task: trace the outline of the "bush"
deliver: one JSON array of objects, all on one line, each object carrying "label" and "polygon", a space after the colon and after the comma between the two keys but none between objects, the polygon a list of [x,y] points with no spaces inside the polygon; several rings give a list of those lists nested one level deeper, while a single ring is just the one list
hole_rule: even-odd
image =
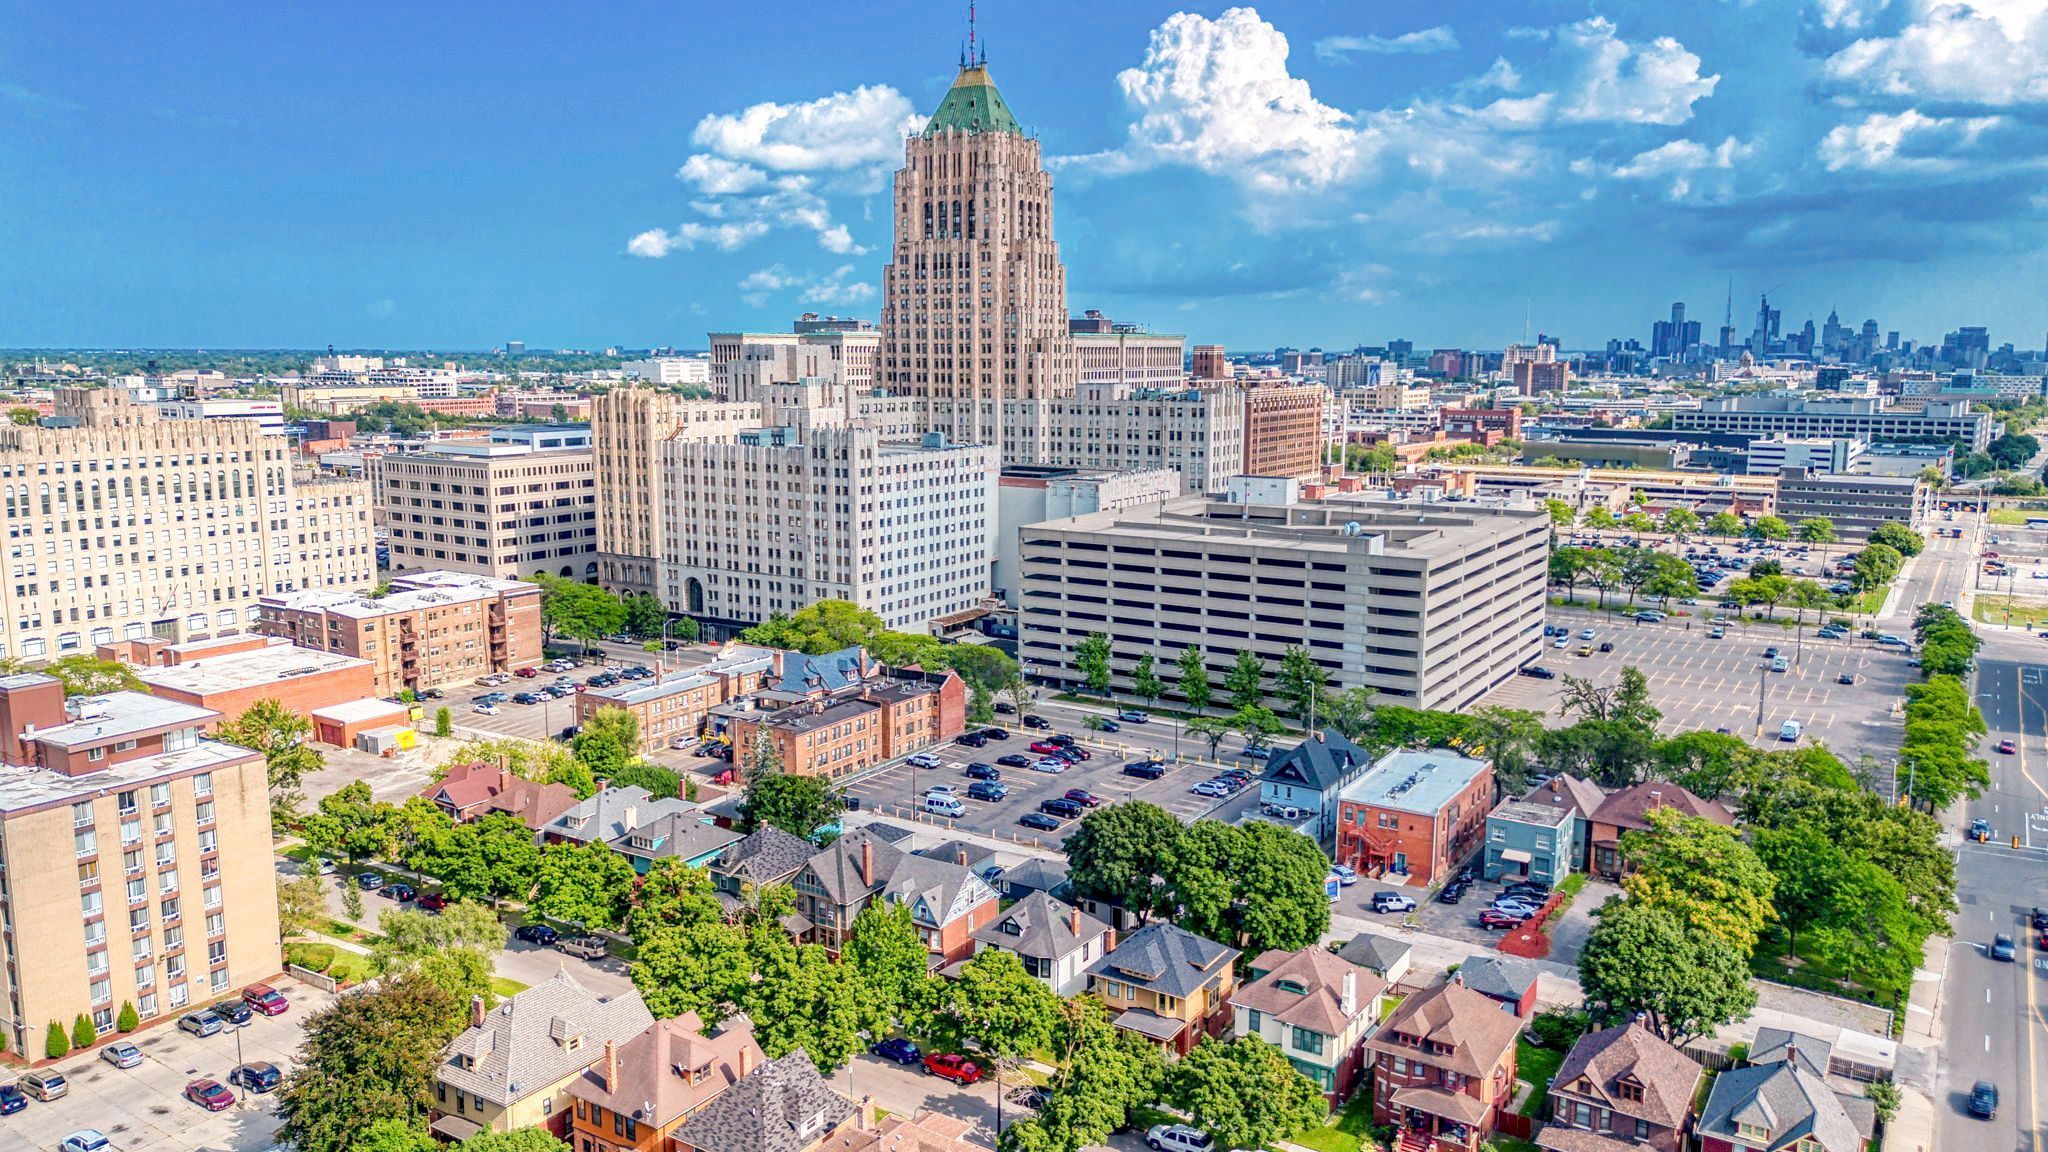
[{"label": "bush", "polygon": [[338,950],[333,945],[321,943],[291,943],[286,946],[285,957],[288,964],[319,973],[326,973],[334,962]]},{"label": "bush", "polygon": [[450,708],[443,706],[438,708],[435,717],[435,736],[440,737],[447,737],[453,735],[453,722]]},{"label": "bush", "polygon": [[69,1054],[71,1047],[69,1039],[61,1025],[54,1020],[49,1023],[46,1036],[45,1051],[46,1057],[50,1059],[59,1059]]},{"label": "bush", "polygon": [[71,1040],[73,1048],[82,1049],[92,1046],[97,1037],[97,1031],[92,1022],[84,1013],[79,1013],[75,1019],[72,1030]]},{"label": "bush", "polygon": [[126,1033],[134,1031],[139,1025],[139,1016],[132,1002],[125,1001],[117,1017],[116,1027],[119,1032]]},{"label": "bush", "polygon": [[1584,1032],[1588,1024],[1588,1019],[1584,1013],[1548,1011],[1535,1015],[1529,1029],[1541,1040],[1541,1046],[1560,1052],[1566,1051]]}]

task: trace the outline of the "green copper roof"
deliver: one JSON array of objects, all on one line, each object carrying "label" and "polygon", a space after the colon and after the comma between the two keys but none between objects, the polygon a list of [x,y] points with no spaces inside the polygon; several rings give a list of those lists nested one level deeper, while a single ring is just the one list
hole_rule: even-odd
[{"label": "green copper roof", "polygon": [[963,68],[926,127],[927,135],[950,129],[970,133],[990,131],[1023,134],[1021,126],[999,93],[983,64]]}]

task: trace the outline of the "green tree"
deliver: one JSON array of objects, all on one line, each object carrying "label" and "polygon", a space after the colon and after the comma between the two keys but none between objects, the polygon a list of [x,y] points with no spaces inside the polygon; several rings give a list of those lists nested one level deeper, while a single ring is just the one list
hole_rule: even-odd
[{"label": "green tree", "polygon": [[1027,711],[1032,698],[1030,686],[1020,673],[1005,684],[1003,691],[1014,711],[1021,715]]},{"label": "green tree", "polygon": [[1327,672],[1306,649],[1298,646],[1289,646],[1284,653],[1276,679],[1278,694],[1292,705],[1296,717],[1306,725],[1309,721],[1315,705],[1322,698],[1329,679]]},{"label": "green tree", "polygon": [[72,1048],[81,1050],[92,1046],[98,1035],[91,1020],[82,1012],[76,1016],[72,1027],[71,1036]]},{"label": "green tree", "polygon": [[827,599],[806,606],[787,618],[779,615],[740,634],[742,642],[792,649],[811,655],[820,655],[855,646],[868,646],[879,635],[887,630],[880,616],[846,601]]},{"label": "green tree", "polygon": [[324,886],[320,877],[310,871],[289,879],[280,876],[277,880],[277,892],[280,929],[286,937],[300,936],[312,929],[325,915]]},{"label": "green tree", "polygon": [[457,1003],[440,987],[420,975],[402,974],[337,997],[306,1019],[297,1068],[277,1093],[276,1113],[283,1122],[277,1138],[300,1152],[346,1152],[379,1119],[420,1124],[433,1104],[433,1079],[443,1046],[460,1030],[465,1005]]},{"label": "green tree", "polygon": [[57,1021],[51,1020],[46,1033],[45,1054],[48,1059],[60,1059],[68,1055],[71,1049],[70,1037]]},{"label": "green tree", "polygon": [[1000,1060],[1015,1061],[1050,1046],[1060,1019],[1060,998],[1043,982],[1026,971],[1017,955],[1004,949],[984,949],[962,966],[958,979],[945,986],[941,1011],[955,1023],[960,1033]]},{"label": "green tree", "polygon": [[1246,1036],[1224,1043],[1207,1036],[1168,1072],[1168,1098],[1191,1116],[1195,1124],[1206,1132],[1219,1148],[1259,1148],[1321,1124],[1329,1112],[1320,1087],[1303,1075],[1279,1049],[1255,1037]]},{"label": "green tree", "polygon": [[1165,1064],[1159,1048],[1136,1035],[1116,1028],[1104,1003],[1092,997],[1076,997],[1062,1003],[1052,1051],[1057,1070],[1050,1085],[1050,1097],[1040,1107],[1036,1116],[1007,1126],[998,1147],[1011,1152],[1070,1152],[1105,1143],[1113,1131],[1133,1125],[1139,1108],[1161,1098],[1166,1079]]},{"label": "green tree", "polygon": [[1001,650],[987,645],[961,643],[944,645],[941,649],[945,665],[957,672],[970,688],[978,689],[992,696],[1020,674],[1016,660]]},{"label": "green tree", "polygon": [[1712,536],[1722,538],[1730,538],[1743,534],[1743,525],[1740,517],[1731,512],[1724,511],[1713,514],[1706,522],[1706,533]]},{"label": "green tree", "polygon": [[1493,761],[1497,784],[1504,794],[1519,795],[1531,785],[1538,766],[1539,741],[1544,731],[1541,712],[1494,706],[1485,706],[1473,710],[1471,731],[1477,743]]},{"label": "green tree", "polygon": [[419,1123],[398,1119],[388,1118],[372,1122],[349,1147],[348,1152],[443,1152],[444,1146],[426,1131],[425,1127]]},{"label": "green tree", "polygon": [[1698,729],[1658,742],[1654,751],[1655,766],[1653,770],[1658,778],[1671,780],[1697,795],[1710,800],[1720,797],[1733,779],[1754,754],[1753,748],[1738,736]]},{"label": "green tree", "polygon": [[1832,520],[1822,517],[1813,517],[1800,520],[1796,526],[1798,539],[1803,543],[1823,545],[1834,543],[1837,539],[1837,530]]},{"label": "green tree", "polygon": [[549,635],[559,635],[574,639],[586,650],[599,638],[622,631],[626,624],[627,606],[605,589],[566,578],[536,574],[532,580],[542,588],[542,623]]},{"label": "green tree", "polygon": [[1697,513],[1685,508],[1673,508],[1666,511],[1661,519],[1661,527],[1664,532],[1674,535],[1688,534],[1698,530],[1702,522]]},{"label": "green tree", "polygon": [[256,702],[232,721],[222,724],[216,734],[219,739],[262,753],[265,759],[268,785],[273,792],[298,790],[305,775],[320,770],[325,760],[312,745],[312,726],[309,719],[288,710],[276,699],[264,699]]},{"label": "green tree", "polygon": [[1091,634],[1076,645],[1074,652],[1075,668],[1081,675],[1089,690],[1099,695],[1108,695],[1111,679],[1111,644],[1108,635],[1099,632]]},{"label": "green tree", "polygon": [[363,922],[365,911],[362,893],[358,884],[352,882],[345,876],[339,886],[339,890],[344,918],[351,923],[359,925]]},{"label": "green tree", "polygon": [[116,1021],[116,1030],[122,1033],[133,1032],[140,1024],[139,1015],[132,1001],[124,1000]]},{"label": "green tree", "polygon": [[1551,584],[1565,587],[1568,599],[1575,594],[1576,584],[1585,578],[1595,560],[1595,550],[1576,547],[1563,547],[1552,549],[1548,561],[1548,579]]},{"label": "green tree", "polygon": [[464,1140],[460,1146],[463,1152],[572,1152],[571,1146],[542,1128],[530,1127],[504,1132],[486,1131]]},{"label": "green tree", "polygon": [[1585,527],[1599,531],[1612,531],[1618,527],[1618,520],[1613,511],[1603,505],[1595,505],[1584,512],[1579,519]]},{"label": "green tree", "polygon": [[1177,924],[1196,934],[1234,943],[1252,955],[1269,948],[1296,949],[1314,943],[1329,926],[1329,908],[1322,884],[1329,866],[1312,839],[1261,820],[1239,826],[1204,818],[1182,831],[1167,884],[1180,909]]},{"label": "green tree", "polygon": [[668,621],[668,614],[665,607],[658,598],[648,593],[638,593],[624,598],[625,614],[625,630],[642,638],[661,639]]},{"label": "green tree", "polygon": [[660,1019],[693,1012],[712,1025],[732,1014],[750,987],[753,965],[745,930],[719,920],[705,920],[683,925],[660,927],[635,938],[636,956],[630,968],[631,978],[651,1011]]},{"label": "green tree", "polygon": [[1613,552],[1604,549],[1589,550],[1584,572],[1585,578],[1599,590],[1599,602],[1604,608],[1607,594],[1610,590],[1622,584],[1624,575],[1623,563]]},{"label": "green tree", "polygon": [[1164,809],[1147,802],[1135,801],[1090,809],[1067,839],[1064,846],[1068,860],[1070,882],[1078,893],[1122,907],[1138,916],[1141,924],[1155,914],[1171,911],[1171,896],[1166,886],[1174,870],[1178,842],[1184,828],[1178,819]]},{"label": "green tree", "polygon": [[351,866],[389,851],[391,847],[390,822],[395,809],[388,803],[375,800],[366,781],[355,780],[321,800],[316,811],[304,818],[305,841],[320,854],[345,858]]},{"label": "green tree", "polygon": [[1211,760],[1215,758],[1222,742],[1232,730],[1232,721],[1227,718],[1202,716],[1188,721],[1185,725],[1185,731],[1190,735],[1203,740],[1208,744]]},{"label": "green tree", "polygon": [[1262,745],[1267,738],[1284,730],[1284,725],[1271,710],[1262,706],[1253,705],[1242,707],[1230,720],[1230,729],[1241,734],[1248,749]]},{"label": "green tree", "polygon": [[1887,522],[1873,529],[1868,538],[1870,544],[1891,547],[1904,557],[1917,556],[1924,547],[1924,538],[1901,523]]},{"label": "green tree", "polygon": [[1251,707],[1262,706],[1265,698],[1263,683],[1265,674],[1263,663],[1256,654],[1247,649],[1237,651],[1234,663],[1224,682],[1232,709],[1238,711]]},{"label": "green tree", "polygon": [[1632,512],[1621,519],[1621,526],[1629,531],[1639,540],[1642,535],[1656,530],[1656,521],[1646,513],[1640,512]]},{"label": "green tree", "polygon": [[621,769],[639,759],[641,737],[638,719],[629,710],[606,704],[598,708],[580,727],[572,742],[572,748],[577,759],[587,767],[594,778],[613,779]]},{"label": "green tree", "polygon": [[1577,520],[1576,511],[1563,499],[1547,498],[1544,502],[1545,509],[1555,528],[1571,528]]},{"label": "green tree", "polygon": [[782,774],[783,761],[779,745],[771,737],[765,725],[755,726],[753,737],[742,752],[735,744],[736,753],[741,757],[742,777],[749,788],[768,778]]},{"label": "green tree", "polygon": [[59,658],[44,666],[41,671],[62,681],[65,696],[98,695],[119,691],[147,691],[147,687],[129,666],[117,660],[105,660],[81,653]]},{"label": "green tree", "polygon": [[1643,1012],[1651,1029],[1674,1044],[1749,1015],[1756,1000],[1743,951],[1726,939],[1688,924],[1680,913],[1654,902],[1615,899],[1600,908],[1580,958],[1580,981],[1588,1004],[1612,1021]]},{"label": "green tree", "polygon": [[1323,727],[1334,729],[1349,739],[1358,740],[1372,727],[1377,694],[1370,688],[1358,686],[1333,694],[1326,700]]},{"label": "green tree", "polygon": [[532,909],[536,914],[556,921],[581,925],[590,930],[615,930],[623,926],[633,893],[634,871],[625,858],[601,841],[584,844],[551,844],[541,851],[537,887]]},{"label": "green tree", "polygon": [[40,414],[36,408],[27,406],[16,406],[8,409],[8,420],[15,426],[34,426],[40,421]]},{"label": "green tree", "polygon": [[1773,913],[1774,878],[1750,846],[1733,829],[1665,807],[1648,812],[1650,831],[1624,833],[1621,842],[1622,855],[1634,869],[1622,884],[1632,900],[1666,907],[1692,927],[1724,939],[1746,959]]},{"label": "green tree", "polygon": [[437,708],[435,715],[435,735],[440,738],[446,738],[453,735],[453,722],[451,709],[445,705]]},{"label": "green tree", "polygon": [[1748,534],[1755,539],[1769,541],[1780,541],[1790,538],[1791,529],[1782,518],[1771,515],[1765,515],[1758,518],[1749,525]]},{"label": "green tree", "polygon": [[1206,653],[1200,644],[1192,644],[1183,649],[1177,662],[1178,674],[1176,686],[1189,710],[1199,715],[1208,707],[1211,696],[1211,687],[1206,666]]},{"label": "green tree", "polygon": [[821,777],[777,773],[761,777],[747,787],[741,806],[742,823],[749,830],[771,825],[804,839],[813,839],[821,829],[839,819],[844,804]]},{"label": "green tree", "polygon": [[919,934],[908,904],[871,902],[856,916],[852,938],[845,946],[842,960],[854,966],[885,1017],[909,1023],[907,1017],[927,1004],[931,994],[930,953]]},{"label": "green tree", "polygon": [[1147,651],[1140,655],[1134,666],[1132,674],[1132,693],[1148,708],[1152,707],[1160,697],[1165,694],[1166,686],[1156,672],[1153,652]]},{"label": "green tree", "polygon": [[887,1023],[878,1003],[852,965],[836,963],[822,945],[790,946],[787,935],[776,925],[754,932],[758,976],[746,995],[747,1010],[764,1053],[777,1059],[801,1047],[822,1075],[829,1076],[864,1047],[863,1033],[880,1035]]},{"label": "green tree", "polygon": [[1983,716],[1971,702],[1961,680],[1952,675],[1934,675],[1923,683],[1907,685],[1904,733],[1897,769],[1913,801],[1933,811],[1942,811],[1962,798],[1977,799],[1989,785],[1988,764],[1971,754],[1977,743],[1988,731]]},{"label": "green tree", "polygon": [[678,858],[657,859],[635,884],[632,908],[628,915],[627,931],[636,941],[644,939],[660,929],[721,920],[725,915],[709,873]]},{"label": "green tree", "polygon": [[454,900],[489,901],[493,906],[505,899],[523,900],[532,892],[539,873],[540,850],[522,820],[507,813],[495,813],[469,823],[452,826],[435,838],[426,855],[426,870],[441,878],[444,895]]},{"label": "green tree", "polygon": [[1889,1125],[1895,1117],[1902,1103],[1902,1097],[1897,1085],[1889,1081],[1877,1081],[1865,1086],[1865,1092],[1880,1123]]},{"label": "green tree", "polygon": [[673,769],[645,760],[633,760],[615,770],[609,778],[609,786],[613,788],[642,787],[655,799],[675,799],[681,794],[682,776]]},{"label": "green tree", "polygon": [[1851,584],[1859,591],[1868,591],[1885,586],[1899,573],[1903,566],[1903,557],[1896,549],[1880,543],[1870,543],[1851,560]]},{"label": "green tree", "polygon": [[379,937],[372,942],[370,957],[372,966],[381,974],[405,970],[424,958],[454,948],[470,948],[489,958],[504,950],[508,930],[487,906],[466,901],[448,904],[439,915],[410,908],[396,908],[383,911],[378,918]]}]

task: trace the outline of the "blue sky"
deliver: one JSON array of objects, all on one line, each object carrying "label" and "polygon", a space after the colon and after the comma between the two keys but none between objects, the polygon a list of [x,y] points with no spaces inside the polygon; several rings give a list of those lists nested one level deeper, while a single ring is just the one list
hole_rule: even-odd
[{"label": "blue sky", "polygon": [[[1678,298],[1713,332],[1732,280],[1739,326],[1769,286],[1791,326],[1831,309],[1927,340],[1961,323],[1989,323],[1995,342],[2041,345],[2048,143],[2048,0],[1669,0],[1275,3],[1252,7],[985,2],[980,17],[994,77],[1057,169],[1056,228],[1069,269],[1070,304],[1241,349],[1384,342],[1495,347],[1520,336],[1525,314],[1573,347],[1637,337]],[[422,6],[285,3],[32,4],[0,2],[0,346],[435,347],[702,345],[707,329],[781,327],[804,309],[873,315],[900,133],[928,113],[951,80],[965,5],[440,3]]]}]

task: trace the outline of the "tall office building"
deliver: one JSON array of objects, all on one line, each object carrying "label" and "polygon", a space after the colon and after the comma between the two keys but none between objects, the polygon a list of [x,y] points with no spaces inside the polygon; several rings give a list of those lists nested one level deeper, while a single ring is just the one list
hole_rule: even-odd
[{"label": "tall office building", "polygon": [[959,443],[1002,443],[1002,400],[1064,398],[1075,391],[1077,369],[1066,304],[1064,269],[1053,234],[1052,181],[1042,164],[1039,141],[1027,136],[990,78],[984,61],[968,59],[923,131],[907,139],[905,162],[894,180],[894,247],[884,271],[879,379],[889,389],[926,400],[929,426]]},{"label": "tall office building", "polygon": [[1191,376],[1198,381],[1231,379],[1233,375],[1227,356],[1227,349],[1222,345],[1199,344],[1193,346],[1192,353]]},{"label": "tall office building", "polygon": [[396,569],[444,569],[505,578],[541,573],[580,580],[597,576],[596,482],[591,448],[538,451],[524,444],[495,442],[450,442],[431,452],[386,455],[381,461],[378,498],[390,544],[391,566]]},{"label": "tall office building", "polygon": [[1653,324],[1651,351],[1652,357],[1677,358],[1685,357],[1700,344],[1701,330],[1699,321],[1686,321],[1684,302],[1673,302],[1670,321],[1659,321]]},{"label": "tall office building", "polygon": [[666,478],[660,466],[660,444],[668,439],[731,436],[762,423],[762,404],[694,401],[650,388],[615,388],[593,399],[591,430],[595,473],[600,479],[596,489],[596,558],[600,584],[621,593],[658,593]]}]

